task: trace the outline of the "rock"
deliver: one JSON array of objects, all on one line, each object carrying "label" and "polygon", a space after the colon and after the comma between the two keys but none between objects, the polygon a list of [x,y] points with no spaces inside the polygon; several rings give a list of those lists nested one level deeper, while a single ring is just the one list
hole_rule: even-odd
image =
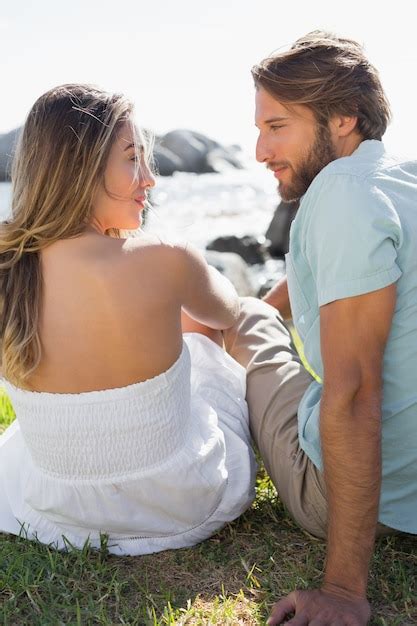
[{"label": "rock", "polygon": [[284,260],[280,259],[270,259],[264,264],[259,264],[250,266],[250,270],[252,283],[256,286],[256,295],[260,298],[276,284],[286,273],[285,264]]},{"label": "rock", "polygon": [[242,164],[230,153],[220,146],[219,148],[213,148],[208,152],[206,157],[208,166],[212,168],[212,171],[220,173],[234,168],[242,168]]},{"label": "rock", "polygon": [[[286,274],[284,259],[272,259],[267,252],[265,238],[258,238],[247,236],[240,238],[233,236],[217,238],[207,246],[205,253],[207,262],[215,267],[229,278],[234,285],[239,295],[244,296],[248,295],[261,297]],[[241,255],[242,249],[249,259],[249,264]],[[227,252],[218,248],[228,248]]]},{"label": "rock", "polygon": [[5,181],[10,179],[10,171],[12,158],[18,136],[21,129],[19,128],[13,130],[6,134],[0,135],[0,182]]},{"label": "rock", "polygon": [[[210,173],[222,171],[228,166],[236,168],[242,168],[236,147],[227,148],[215,141],[197,132],[185,129],[179,129],[170,132],[159,138],[155,145],[155,158],[158,163],[158,156],[161,149],[168,150],[179,158],[181,162],[181,167],[178,171],[192,172],[197,173]],[[160,169],[160,175],[166,175],[161,167]]]},{"label": "rock", "polygon": [[239,255],[249,264],[265,263],[270,257],[268,250],[269,246],[269,242],[263,237],[256,237],[248,235],[241,237],[232,235],[217,238],[209,243],[206,247],[207,250],[216,250],[222,252],[233,252]]},{"label": "rock", "polygon": [[208,263],[214,267],[229,279],[234,286],[237,292],[241,296],[255,296],[257,291],[252,282],[248,266],[242,258],[237,254],[230,252],[205,251],[204,255]]},{"label": "rock", "polygon": [[[163,176],[170,176],[176,171],[199,173],[209,173],[223,171],[227,168],[243,168],[242,164],[239,158],[239,146],[226,147],[200,133],[185,129],[178,129],[170,132],[156,139],[154,150],[154,158],[157,172]],[[16,139],[21,129],[16,129],[8,133],[0,136],[0,180],[8,180],[10,176],[10,163]]]},{"label": "rock", "polygon": [[169,150],[180,158],[183,167],[182,171],[201,173],[212,172],[212,168],[207,166],[207,156],[208,148],[207,141],[202,140],[197,134],[187,130],[174,130],[163,136],[160,140],[159,145]]},{"label": "rock", "polygon": [[289,202],[281,201],[276,209],[271,222],[266,232],[265,236],[270,242],[270,246],[269,251],[272,256],[279,257],[284,257],[289,248],[289,233],[291,224],[295,216],[299,206],[299,201]]},{"label": "rock", "polygon": [[184,171],[184,164],[181,158],[175,154],[170,150],[160,145],[155,145],[154,151],[153,155],[155,164],[156,172],[163,176],[168,176],[172,175],[176,171]]}]

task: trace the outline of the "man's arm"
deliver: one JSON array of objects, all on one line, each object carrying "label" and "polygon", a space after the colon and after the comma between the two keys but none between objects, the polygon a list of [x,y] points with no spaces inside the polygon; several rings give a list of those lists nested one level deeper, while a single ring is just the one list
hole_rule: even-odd
[{"label": "man's arm", "polygon": [[382,372],[384,351],[390,330],[396,301],[396,286],[391,286],[365,295],[335,302],[322,307],[320,315],[321,329],[321,346],[324,369],[320,427],[325,479],[329,509],[328,543],[325,582],[325,587],[365,597],[369,564],[372,553],[379,506],[381,475],[381,430]]},{"label": "man's arm", "polygon": [[[306,624],[316,618],[318,624],[331,623],[347,619],[359,626],[366,624],[369,617],[369,609],[366,600],[366,592],[369,564],[373,549],[377,521],[381,479],[381,412],[383,356],[391,326],[396,300],[396,286],[391,286],[365,295],[335,301],[320,308],[321,349],[323,364],[323,388],[320,419],[321,442],[328,503],[328,540],[324,582],[321,590],[294,593],[275,605],[269,624],[280,624],[289,612],[295,612],[297,617],[307,619]],[[322,619],[326,613],[333,621]]]},{"label": "man's arm", "polygon": [[290,305],[288,290],[287,279],[285,275],[284,277],[279,280],[277,284],[268,291],[261,299],[266,302],[277,309],[278,309],[284,320],[291,319],[292,315]]}]

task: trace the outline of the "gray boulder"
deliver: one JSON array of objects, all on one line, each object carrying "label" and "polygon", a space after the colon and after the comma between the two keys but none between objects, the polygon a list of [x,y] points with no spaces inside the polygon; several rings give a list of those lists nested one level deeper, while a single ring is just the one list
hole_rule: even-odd
[{"label": "gray boulder", "polygon": [[193,132],[186,130],[176,130],[168,133],[160,139],[160,145],[164,148],[169,150],[180,158],[183,167],[182,171],[203,173],[213,170],[207,167],[207,153],[208,149],[207,142],[203,141]]},{"label": "gray boulder", "polygon": [[[187,129],[172,131],[156,139],[154,151],[154,159],[157,172],[163,176],[170,176],[176,171],[199,173],[220,172],[227,168],[243,168],[242,164],[239,158],[239,146],[224,147],[217,142],[199,133]],[[10,176],[10,166],[13,152],[17,137],[21,129],[18,128],[0,136],[0,181],[8,180]]]},{"label": "gray boulder", "polygon": [[181,158],[166,147],[159,145],[155,145],[154,152],[153,154],[156,170],[158,173],[164,176],[168,176],[172,175],[176,171],[185,171],[185,167],[183,162]]},{"label": "gray boulder", "polygon": [[289,248],[289,234],[291,224],[297,212],[299,205],[299,201],[289,202],[281,201],[276,209],[270,224],[266,232],[265,236],[270,242],[270,246],[269,251],[272,256],[277,257],[284,257]]},{"label": "gray boulder", "polygon": [[10,171],[12,158],[16,143],[20,131],[20,127],[5,134],[0,135],[0,181],[2,182],[10,179]]},{"label": "gray boulder", "polygon": [[265,263],[249,265],[244,261],[240,255],[232,252],[226,252],[210,251],[206,250],[204,254],[207,262],[227,277],[232,283],[240,296],[250,296],[261,297],[280,279],[285,275],[285,264],[283,260],[274,259],[270,259]]},{"label": "gray boulder", "polygon": [[250,266],[250,270],[252,283],[256,285],[256,295],[260,298],[280,280],[286,274],[285,263],[283,259],[271,259],[264,264],[261,264]]},{"label": "gray boulder", "polygon": [[[242,165],[239,159],[237,146],[233,146],[229,148],[223,146],[217,142],[197,132],[185,129],[179,129],[170,132],[157,139],[155,146],[154,156],[158,171],[162,175],[170,175],[175,171],[179,171],[199,173],[210,173],[222,171],[227,167],[242,168]],[[164,169],[164,156],[167,150],[169,154],[174,154],[180,161],[175,170],[171,171],[171,168]]]},{"label": "gray boulder", "polygon": [[233,235],[221,236],[212,241],[206,246],[207,250],[216,250],[222,252],[233,252],[239,255],[250,265],[254,264],[265,263],[270,257],[268,250],[269,242],[265,237],[255,237],[250,235],[246,235],[242,237],[238,237]]},{"label": "gray boulder", "polygon": [[237,254],[230,252],[206,251],[204,253],[207,262],[228,278],[233,285],[240,296],[252,296],[256,295],[257,288],[252,281],[248,266],[242,258]]}]

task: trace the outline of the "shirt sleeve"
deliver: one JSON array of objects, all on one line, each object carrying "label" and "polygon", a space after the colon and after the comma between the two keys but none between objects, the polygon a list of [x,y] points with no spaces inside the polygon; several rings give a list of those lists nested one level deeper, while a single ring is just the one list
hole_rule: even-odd
[{"label": "shirt sleeve", "polygon": [[391,202],[376,186],[355,176],[343,174],[334,174],[324,179],[314,199],[314,204],[310,207],[309,216],[305,234],[305,253],[316,283],[318,303],[321,306],[335,300],[360,295],[383,288],[397,281],[402,273],[397,261],[397,252],[402,242],[402,231],[399,217]]}]

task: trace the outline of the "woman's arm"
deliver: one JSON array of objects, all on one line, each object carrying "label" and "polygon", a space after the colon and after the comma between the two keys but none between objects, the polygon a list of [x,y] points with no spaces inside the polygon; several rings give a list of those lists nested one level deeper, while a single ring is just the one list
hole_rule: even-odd
[{"label": "woman's arm", "polygon": [[201,253],[191,246],[187,245],[186,247],[176,246],[176,251],[179,257],[179,281],[182,299],[182,307],[189,316],[199,322],[211,328],[220,330],[230,327],[238,318],[240,311],[239,297],[231,282],[213,267],[209,266]]}]

